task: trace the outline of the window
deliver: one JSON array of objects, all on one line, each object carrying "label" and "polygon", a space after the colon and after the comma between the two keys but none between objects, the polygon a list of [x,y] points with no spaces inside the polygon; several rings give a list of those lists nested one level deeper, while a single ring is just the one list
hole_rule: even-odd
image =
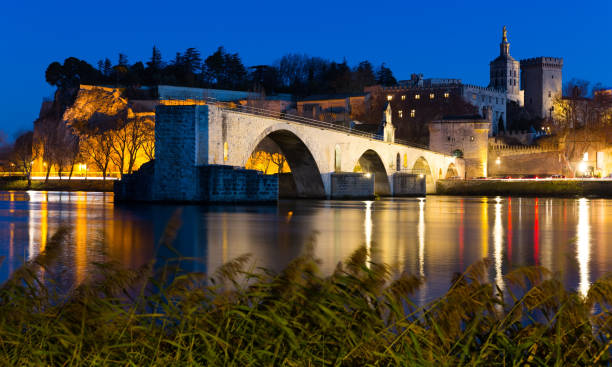
[{"label": "window", "polygon": [[391,101],[393,99],[393,95],[388,95],[387,98],[388,101]]},{"label": "window", "polygon": [[477,96],[474,92],[472,95],[472,99],[475,100],[477,99]]},{"label": "window", "polygon": [[554,79],[554,75],[551,75],[551,78]]},{"label": "window", "polygon": [[413,108],[410,112],[410,117],[415,117],[416,110],[414,109]]},{"label": "window", "polygon": [[401,100],[405,100],[406,99],[406,95],[402,95],[401,98]]},{"label": "window", "polygon": [[420,100],[420,94],[415,94],[414,98],[418,100],[419,98]]},{"label": "window", "polygon": [[444,94],[444,98],[449,98],[449,94],[450,96],[449,92],[445,92]]},{"label": "window", "polygon": [[227,161],[228,159],[228,143],[226,142],[224,142],[223,149],[223,153],[224,161]]},{"label": "window", "polygon": [[470,140],[472,143],[475,139],[474,136],[470,136]]},{"label": "window", "polygon": [[432,93],[430,93],[429,97],[430,99],[434,99],[435,95]]},{"label": "window", "polygon": [[447,140],[450,141],[451,139],[451,137],[449,136],[447,136]]},{"label": "window", "polygon": [[548,96],[550,99],[551,95],[551,91],[548,92]]},{"label": "window", "polygon": [[402,118],[403,116],[403,111],[402,110],[398,110],[398,117]]},{"label": "window", "polygon": [[335,172],[341,172],[341,151],[339,146],[337,145],[336,144],[334,154],[335,152],[335,162],[334,166]]}]

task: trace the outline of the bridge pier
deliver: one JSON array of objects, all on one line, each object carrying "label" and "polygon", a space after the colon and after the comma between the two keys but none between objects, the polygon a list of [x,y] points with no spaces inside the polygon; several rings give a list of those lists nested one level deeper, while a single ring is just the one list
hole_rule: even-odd
[{"label": "bridge pier", "polygon": [[392,183],[392,190],[393,196],[397,197],[406,196],[422,196],[426,195],[426,179],[425,175],[421,174],[415,174],[409,173],[397,172],[393,174],[391,179]]},{"label": "bridge pier", "polygon": [[328,175],[330,179],[330,185],[329,198],[334,199],[372,199],[375,195],[375,179],[373,175],[368,173],[338,172],[335,172]]}]

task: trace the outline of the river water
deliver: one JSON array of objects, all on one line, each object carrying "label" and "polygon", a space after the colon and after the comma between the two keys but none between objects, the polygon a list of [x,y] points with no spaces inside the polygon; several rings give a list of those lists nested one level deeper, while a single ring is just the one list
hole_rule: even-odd
[{"label": "river water", "polygon": [[515,266],[539,264],[560,273],[567,285],[584,294],[591,282],[612,269],[612,199],[473,197],[430,196],[426,198],[385,199],[374,201],[284,201],[268,206],[228,206],[114,205],[112,193],[31,192],[0,192],[0,256],[6,257],[0,267],[0,281],[4,281],[12,271],[44,249],[53,233],[62,225],[68,225],[74,240],[62,251],[61,266],[72,282],[81,283],[92,270],[92,263],[113,259],[129,267],[137,267],[155,258],[165,257],[170,252],[157,245],[168,221],[179,208],[182,223],[174,247],[183,255],[202,259],[185,265],[190,269],[212,273],[220,265],[245,253],[252,253],[253,265],[278,270],[303,251],[310,242],[314,242],[316,255],[321,261],[321,271],[329,273],[361,245],[370,248],[372,261],[389,264],[425,276],[426,282],[416,296],[419,303],[430,301],[447,291],[454,273],[464,271],[466,267],[484,257],[491,258],[490,279],[504,289],[503,275]]}]

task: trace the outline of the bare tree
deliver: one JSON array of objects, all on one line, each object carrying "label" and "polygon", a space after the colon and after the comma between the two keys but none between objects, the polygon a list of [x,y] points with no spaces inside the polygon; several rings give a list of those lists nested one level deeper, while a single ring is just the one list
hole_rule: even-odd
[{"label": "bare tree", "polygon": [[143,142],[142,146],[145,157],[149,160],[155,159],[155,125],[153,121],[148,118],[143,125]]},{"label": "bare tree", "polygon": [[111,157],[113,149],[113,143],[111,134],[109,130],[102,130],[102,131],[85,136],[82,137],[81,142],[81,153],[91,161],[102,173],[104,181],[106,178],[108,169],[111,162]]},{"label": "bare tree", "polygon": [[121,176],[123,176],[124,172],[127,148],[130,143],[130,136],[128,127],[128,123],[127,123],[122,120],[118,122],[116,128],[112,129],[108,131],[111,137],[111,141],[112,153],[110,157],[112,161],[118,168]]},{"label": "bare tree", "polygon": [[127,173],[130,174],[132,173],[139,153],[143,148],[150,136],[150,130],[152,126],[152,120],[146,116],[140,116],[136,115],[128,121],[126,128],[128,131],[129,140],[126,147],[127,153]]},{"label": "bare tree", "polygon": [[36,152],[33,148],[33,131],[28,131],[28,132],[21,134],[16,140],[13,147],[11,158],[12,163],[21,168],[27,178],[28,184],[28,189],[31,185],[32,162],[37,158]]}]

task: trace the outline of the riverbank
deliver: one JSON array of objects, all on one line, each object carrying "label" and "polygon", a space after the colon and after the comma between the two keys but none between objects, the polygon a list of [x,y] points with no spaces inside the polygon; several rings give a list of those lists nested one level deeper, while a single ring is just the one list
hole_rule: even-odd
[{"label": "riverbank", "polygon": [[46,183],[42,180],[33,180],[29,188],[26,180],[0,180],[0,191],[8,191],[12,190],[17,191],[25,191],[29,190],[40,191],[87,191],[108,192],[112,192],[114,180],[70,180],[65,179],[61,180],[48,180]]},{"label": "riverbank", "polygon": [[612,197],[612,180],[590,179],[543,179],[539,180],[531,179],[526,180],[516,179],[512,180],[492,179],[480,180],[438,180],[436,184],[436,194],[441,195],[466,195],[499,196],[536,196],[559,197],[602,197],[607,198]]}]

